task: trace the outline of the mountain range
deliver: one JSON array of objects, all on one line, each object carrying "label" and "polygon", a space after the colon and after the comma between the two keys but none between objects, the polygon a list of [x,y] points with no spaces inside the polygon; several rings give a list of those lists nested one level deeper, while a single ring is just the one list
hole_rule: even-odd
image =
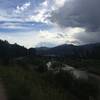
[{"label": "mountain range", "polygon": [[37,53],[38,55],[53,56],[63,57],[78,58],[100,58],[100,43],[95,43],[93,44],[80,45],[78,46],[65,44],[51,48],[46,48],[41,50],[41,48],[39,48],[37,49]]},{"label": "mountain range", "polygon": [[93,58],[97,59],[100,58],[100,43],[89,44],[76,46],[71,44],[69,45],[70,44],[65,44],[57,46],[52,48],[44,47],[36,48],[32,48],[28,49],[24,47],[17,44],[11,44],[7,41],[0,40],[0,56],[1,60],[3,58],[13,58],[27,56],[43,56],[60,57],[75,58]]}]

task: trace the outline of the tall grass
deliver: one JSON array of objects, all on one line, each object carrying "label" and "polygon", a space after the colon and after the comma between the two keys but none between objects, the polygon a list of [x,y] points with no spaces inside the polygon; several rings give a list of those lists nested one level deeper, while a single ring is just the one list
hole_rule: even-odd
[{"label": "tall grass", "polygon": [[2,80],[5,84],[8,96],[8,100],[76,100],[76,98],[72,95],[70,93],[66,92],[62,89],[60,88],[55,87],[57,88],[55,88],[50,85],[44,77],[44,75],[42,75],[34,71],[28,70],[26,70],[20,67],[8,66],[4,67],[6,66],[0,66],[0,76],[2,79]]}]

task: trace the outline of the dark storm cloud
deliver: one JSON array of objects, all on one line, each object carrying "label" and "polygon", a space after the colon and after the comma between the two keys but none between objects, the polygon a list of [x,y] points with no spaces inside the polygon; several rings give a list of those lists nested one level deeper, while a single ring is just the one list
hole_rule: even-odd
[{"label": "dark storm cloud", "polygon": [[[79,44],[84,44],[95,43],[100,42],[100,36],[99,38],[100,33],[98,32],[90,32],[86,33],[88,32],[82,32],[84,33],[80,33],[75,36],[75,37],[79,42]],[[77,44],[76,42],[75,44]]]},{"label": "dark storm cloud", "polygon": [[100,27],[100,0],[70,0],[69,2],[67,1],[62,8],[61,8],[57,10],[52,12],[51,16],[50,20],[51,18],[51,21],[58,24],[62,27],[83,27],[87,29],[89,31],[99,31]]}]

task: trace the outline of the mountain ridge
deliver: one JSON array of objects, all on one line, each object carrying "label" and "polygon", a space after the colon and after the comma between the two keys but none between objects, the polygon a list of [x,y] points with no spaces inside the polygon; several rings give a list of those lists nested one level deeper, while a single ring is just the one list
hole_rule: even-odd
[{"label": "mountain ridge", "polygon": [[76,45],[69,44],[65,44],[50,48],[49,47],[45,47],[31,48],[28,49],[15,43],[16,44],[11,44],[7,41],[0,40],[0,57],[1,59],[6,57],[7,58],[21,57],[24,56],[39,56],[37,55],[44,56],[52,56],[52,55],[56,57],[61,57],[76,58],[100,58],[100,43],[95,43],[83,45],[76,46]]}]

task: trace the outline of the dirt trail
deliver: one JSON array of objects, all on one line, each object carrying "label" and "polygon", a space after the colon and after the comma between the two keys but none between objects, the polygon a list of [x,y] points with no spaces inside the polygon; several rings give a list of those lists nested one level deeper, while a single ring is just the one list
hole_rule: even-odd
[{"label": "dirt trail", "polygon": [[0,82],[0,100],[7,100],[6,92],[4,87],[1,81]]}]

